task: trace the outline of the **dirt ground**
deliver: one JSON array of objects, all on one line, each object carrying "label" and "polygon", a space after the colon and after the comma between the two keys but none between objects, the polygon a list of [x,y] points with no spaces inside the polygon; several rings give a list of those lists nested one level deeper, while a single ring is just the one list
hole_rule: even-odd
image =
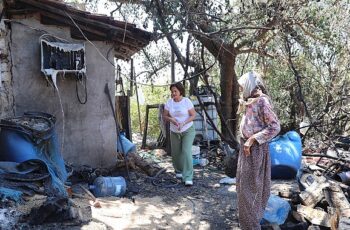
[{"label": "dirt ground", "polygon": [[[117,229],[233,229],[239,229],[237,218],[236,199],[236,185],[220,184],[219,181],[227,176],[214,164],[210,164],[206,166],[195,166],[194,186],[186,187],[180,180],[176,180],[171,164],[170,156],[164,155],[157,159],[159,166],[167,170],[158,176],[163,180],[154,180],[139,170],[134,170],[130,172],[130,180],[127,185],[128,191],[125,197],[117,197],[97,198],[101,204],[101,208],[95,208],[89,204],[89,198],[76,197],[72,196],[73,204],[78,207],[91,207],[91,211],[92,219],[86,223],[77,225],[71,222],[46,224],[38,226],[31,226],[26,223],[15,223],[20,220],[22,216],[29,213],[32,207],[38,207],[44,202],[46,197],[37,195],[31,198],[23,204],[16,207],[16,212],[11,214],[12,221],[7,218],[8,222],[0,225],[1,229],[32,229]],[[276,194],[280,191],[292,189],[295,190],[297,185],[295,181],[273,181],[272,192]],[[74,185],[73,190],[78,187]],[[81,190],[79,193],[84,194]]]}]

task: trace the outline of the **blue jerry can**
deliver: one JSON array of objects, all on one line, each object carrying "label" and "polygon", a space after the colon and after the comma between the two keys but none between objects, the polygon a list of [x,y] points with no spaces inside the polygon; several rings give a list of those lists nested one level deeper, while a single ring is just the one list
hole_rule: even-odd
[{"label": "blue jerry can", "polygon": [[278,136],[272,139],[269,144],[269,148],[271,161],[271,179],[291,179],[295,178],[297,173],[301,166],[302,148],[301,138],[297,132],[293,131],[290,131],[285,134]]}]

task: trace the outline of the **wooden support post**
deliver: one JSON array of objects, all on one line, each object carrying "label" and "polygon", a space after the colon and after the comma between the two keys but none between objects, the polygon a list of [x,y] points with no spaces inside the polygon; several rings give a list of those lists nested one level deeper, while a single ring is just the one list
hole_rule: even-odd
[{"label": "wooden support post", "polygon": [[133,59],[131,59],[130,68],[130,90],[128,92],[128,96],[130,96],[130,98],[133,94],[134,77],[134,64]]},{"label": "wooden support post", "polygon": [[137,100],[138,116],[140,131],[141,136],[142,134],[142,128],[141,115],[140,108],[139,97],[137,85],[135,85],[136,96]]},{"label": "wooden support post", "polygon": [[120,128],[125,131],[127,139],[128,138],[131,142],[132,140],[131,124],[130,109],[130,97],[126,96],[116,96],[115,99],[115,115],[117,119],[118,117],[118,121],[117,121]]},{"label": "wooden support post", "polygon": [[145,148],[146,146],[147,135],[148,129],[148,123],[149,109],[149,105],[146,105],[146,112],[145,123],[143,135],[142,145],[141,148]]}]

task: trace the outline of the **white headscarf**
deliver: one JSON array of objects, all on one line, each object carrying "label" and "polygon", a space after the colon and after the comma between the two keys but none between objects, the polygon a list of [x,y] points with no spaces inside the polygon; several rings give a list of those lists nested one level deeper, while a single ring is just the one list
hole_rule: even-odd
[{"label": "white headscarf", "polygon": [[243,88],[243,99],[246,100],[250,97],[253,90],[259,85],[264,87],[265,89],[265,86],[261,76],[257,73],[255,71],[251,71],[244,74],[240,77],[238,81],[239,85]]},{"label": "white headscarf", "polygon": [[260,75],[254,71],[251,71],[244,74],[240,77],[238,81],[239,85],[243,88],[243,99],[239,99],[239,105],[238,109],[237,114],[241,113],[245,111],[245,107],[250,104],[253,103],[259,99],[257,98],[250,98],[252,92],[257,86],[261,86],[265,88],[265,86],[262,79]]}]

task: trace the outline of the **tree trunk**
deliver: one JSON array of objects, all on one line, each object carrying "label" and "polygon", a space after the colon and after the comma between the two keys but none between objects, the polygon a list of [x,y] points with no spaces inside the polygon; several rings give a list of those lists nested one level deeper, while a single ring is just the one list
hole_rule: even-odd
[{"label": "tree trunk", "polygon": [[[220,101],[221,109],[224,120],[221,120],[221,123],[226,125],[222,125],[222,131],[224,136],[231,136],[230,132],[235,138],[238,125],[238,117],[236,113],[238,108],[239,88],[237,82],[237,76],[234,67],[235,67],[236,57],[233,51],[231,52],[224,51],[219,58],[221,80],[220,78],[221,96]],[[236,147],[235,145],[231,147]]]},{"label": "tree trunk", "polygon": [[236,58],[232,48],[231,52],[224,51],[219,57],[220,69],[220,80],[221,94],[220,103],[222,116],[221,119],[221,124],[227,124],[225,125],[221,125],[222,131],[223,136],[230,137],[231,141],[229,145],[237,151],[233,154],[226,153],[226,156],[224,161],[225,171],[226,175],[233,178],[236,177],[236,173],[238,160],[238,156],[239,144],[236,140],[236,133],[238,125],[238,118],[237,114],[239,94],[239,88],[237,82],[237,76],[234,68],[235,66]]}]

